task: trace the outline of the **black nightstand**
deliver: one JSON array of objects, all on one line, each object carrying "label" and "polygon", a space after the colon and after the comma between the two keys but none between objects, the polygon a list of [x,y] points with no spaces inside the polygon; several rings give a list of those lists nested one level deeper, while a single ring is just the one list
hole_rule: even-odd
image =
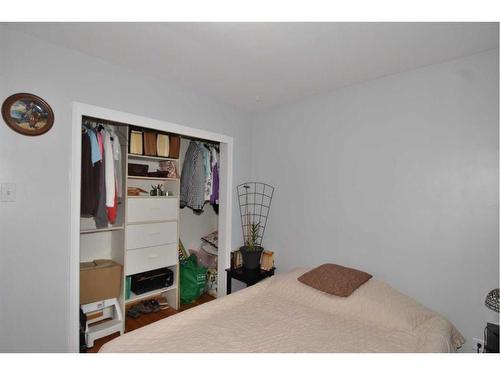
[{"label": "black nightstand", "polygon": [[231,294],[231,282],[232,278],[240,281],[246,284],[247,287],[253,285],[262,280],[266,278],[274,275],[275,268],[273,267],[271,270],[267,271],[259,269],[255,270],[248,270],[242,267],[237,269],[226,269],[227,277],[227,295]]}]

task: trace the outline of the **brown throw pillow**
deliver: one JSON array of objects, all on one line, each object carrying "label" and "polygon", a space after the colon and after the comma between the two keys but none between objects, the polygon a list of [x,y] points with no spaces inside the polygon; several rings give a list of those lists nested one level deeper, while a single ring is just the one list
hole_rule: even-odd
[{"label": "brown throw pillow", "polygon": [[305,273],[298,278],[299,281],[307,285],[323,292],[342,297],[348,297],[360,286],[370,279],[372,275],[355,269],[349,268],[334,264],[324,264]]}]

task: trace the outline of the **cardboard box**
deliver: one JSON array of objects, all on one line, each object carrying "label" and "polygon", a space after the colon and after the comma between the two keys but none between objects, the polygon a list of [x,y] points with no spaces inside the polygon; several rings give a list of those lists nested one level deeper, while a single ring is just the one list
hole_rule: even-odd
[{"label": "cardboard box", "polygon": [[119,264],[111,260],[99,259],[92,262],[80,263],[80,304],[85,304],[107,299],[120,297],[120,293],[122,274],[122,265]]}]

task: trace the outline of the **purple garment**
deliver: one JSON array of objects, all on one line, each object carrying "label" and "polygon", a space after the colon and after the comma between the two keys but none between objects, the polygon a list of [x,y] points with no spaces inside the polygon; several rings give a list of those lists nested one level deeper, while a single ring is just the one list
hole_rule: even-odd
[{"label": "purple garment", "polygon": [[213,182],[212,189],[212,193],[210,199],[210,203],[213,204],[218,204],[219,196],[219,179],[218,168],[218,164],[215,164],[212,171],[212,178]]}]

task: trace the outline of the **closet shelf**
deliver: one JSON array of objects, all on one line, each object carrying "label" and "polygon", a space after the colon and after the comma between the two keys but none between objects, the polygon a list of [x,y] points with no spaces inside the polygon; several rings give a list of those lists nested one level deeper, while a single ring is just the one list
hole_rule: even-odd
[{"label": "closet shelf", "polygon": [[177,289],[177,285],[173,285],[168,287],[158,289],[148,292],[137,295],[132,292],[130,294],[130,298],[126,300],[126,303],[129,303],[137,301],[157,295],[171,290]]},{"label": "closet shelf", "polygon": [[150,224],[163,223],[176,222],[179,220],[175,219],[172,219],[168,220],[154,220],[140,221],[136,221],[127,223],[127,226],[135,225]]},{"label": "closet shelf", "polygon": [[147,195],[137,196],[129,195],[128,198],[138,199],[143,198],[161,199],[171,199],[178,198],[178,195],[164,196],[153,196]]},{"label": "closet shelf", "polygon": [[175,178],[157,177],[139,176],[133,176],[129,175],[128,178],[131,179],[149,180],[168,181],[178,181],[180,180],[179,178]]},{"label": "closet shelf", "polygon": [[170,160],[176,162],[180,160],[178,158],[174,158],[157,156],[152,156],[133,154],[129,153],[128,156],[131,159],[141,159],[148,160],[161,161]]},{"label": "closet shelf", "polygon": [[124,228],[123,224],[122,226],[118,226],[102,228],[88,229],[80,230],[80,234],[96,233],[101,232],[105,232],[119,230],[123,230]]}]

